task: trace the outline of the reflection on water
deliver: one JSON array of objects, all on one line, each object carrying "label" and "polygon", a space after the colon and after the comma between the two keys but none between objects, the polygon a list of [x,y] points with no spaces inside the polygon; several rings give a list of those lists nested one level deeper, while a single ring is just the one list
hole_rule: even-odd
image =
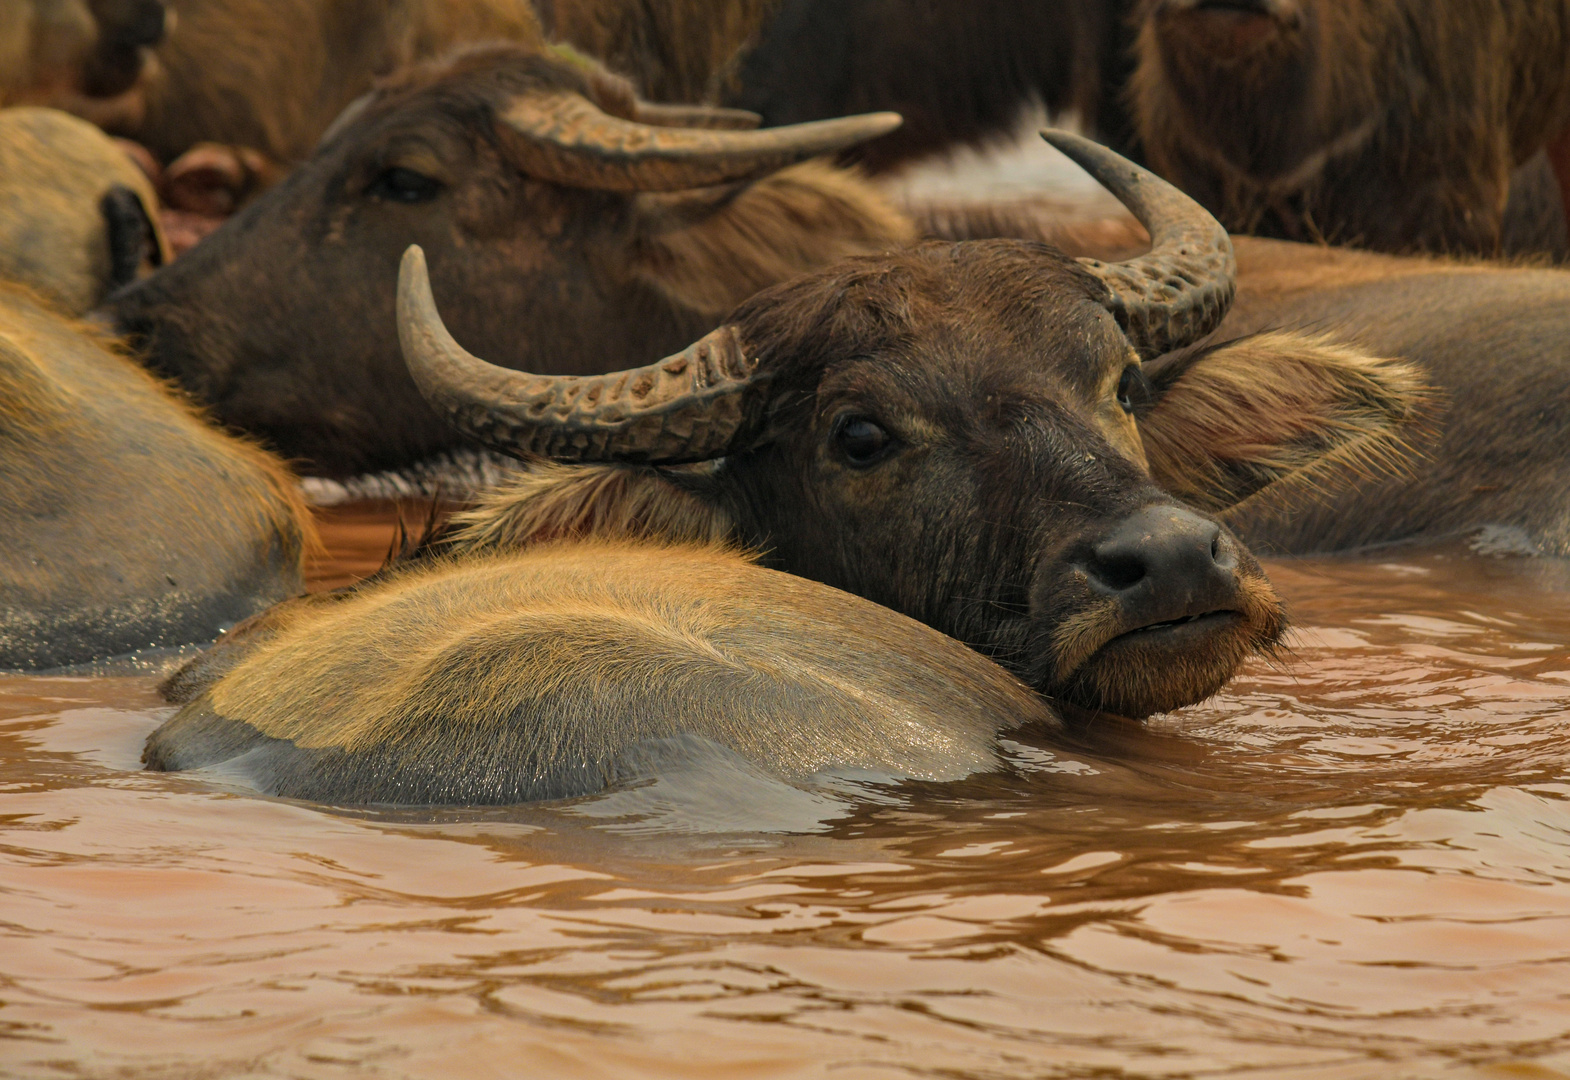
[{"label": "reflection on water", "polygon": [[[1550,560],[1478,557],[1458,547],[1348,560],[1273,562],[1268,568],[1298,622],[1286,663],[1255,665],[1213,702],[1146,726],[1106,724],[1065,741],[1017,736],[1003,746],[1012,768],[955,785],[845,786],[825,829],[801,835],[715,832],[716,801],[637,788],[620,803],[470,812],[352,813],[237,794],[194,777],[137,772],[141,740],[166,714],[147,676],[0,679],[0,1073],[28,1076],[229,1077],[1008,1077],[1081,1076],[1545,1077],[1570,1075],[1570,569]],[[362,563],[380,561],[373,518],[355,519]]]}]

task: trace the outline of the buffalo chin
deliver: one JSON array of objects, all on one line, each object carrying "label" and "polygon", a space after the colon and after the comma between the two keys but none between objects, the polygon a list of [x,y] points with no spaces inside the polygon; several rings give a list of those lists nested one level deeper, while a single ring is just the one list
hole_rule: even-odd
[{"label": "buffalo chin", "polygon": [[1286,625],[1278,603],[1267,603],[1262,596],[1252,610],[1215,611],[1177,621],[1158,623],[1119,634],[1098,649],[1050,696],[1091,713],[1111,713],[1137,720],[1197,703],[1217,693],[1251,655],[1273,652]]}]

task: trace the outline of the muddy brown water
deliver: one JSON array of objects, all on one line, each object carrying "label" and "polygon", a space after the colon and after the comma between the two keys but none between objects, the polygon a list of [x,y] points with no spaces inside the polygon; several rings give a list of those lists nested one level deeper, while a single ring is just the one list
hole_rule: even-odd
[{"label": "muddy brown water", "polygon": [[[210,777],[139,772],[140,742],[171,711],[155,697],[153,672],[0,679],[0,1075],[34,1077],[836,1077],[1570,1077],[1570,567],[1556,560],[1481,556],[1457,544],[1350,558],[1267,563],[1297,622],[1285,661],[1253,664],[1218,699],[1142,726],[1106,724],[1075,740],[1020,736],[1004,744],[1011,768],[959,784],[760,794],[719,774],[673,775],[614,799],[521,809],[391,813],[341,810],[253,796]],[[332,585],[378,565],[392,535],[385,507],[334,510],[317,578]]]}]

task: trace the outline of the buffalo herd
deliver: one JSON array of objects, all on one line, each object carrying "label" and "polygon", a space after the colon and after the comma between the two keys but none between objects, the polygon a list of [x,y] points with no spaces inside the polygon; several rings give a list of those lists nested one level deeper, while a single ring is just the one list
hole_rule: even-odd
[{"label": "buffalo herd", "polygon": [[[841,770],[942,782],[996,767],[1000,732],[1168,712],[1210,697],[1251,657],[1279,654],[1288,616],[1257,559],[1492,531],[1543,557],[1570,556],[1570,278],[1565,207],[1570,201],[1570,0],[578,0],[0,0],[0,580],[0,670],[42,671],[213,640],[162,684],[177,711],[146,743],[149,769],[220,767],[264,793],[344,804],[498,804],[587,795],[619,782],[651,748],[704,748],[793,783]],[[917,157],[1005,133],[1031,100],[1074,113],[1095,138],[1043,131],[1139,222],[1093,238],[1044,214],[1026,222],[978,202],[959,219],[893,198],[877,176]],[[305,560],[318,541],[297,479],[407,469],[467,446],[517,459],[517,466],[365,581],[330,593],[305,593]]]}]

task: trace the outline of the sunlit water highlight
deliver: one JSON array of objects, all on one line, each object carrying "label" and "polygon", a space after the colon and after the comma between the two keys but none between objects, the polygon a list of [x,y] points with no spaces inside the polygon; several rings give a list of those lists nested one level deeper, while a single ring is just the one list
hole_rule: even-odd
[{"label": "sunlit water highlight", "polygon": [[[140,742],[167,714],[148,674],[0,679],[0,1074],[33,1077],[798,1077],[1570,1076],[1570,567],[1554,560],[1482,557],[1457,546],[1344,560],[1274,561],[1267,566],[1299,624],[1284,665],[1256,664],[1214,701],[1141,727],[1108,724],[1074,741],[1018,736],[1005,745],[1012,769],[956,785],[842,786],[781,810],[730,767],[661,770],[660,781],[604,801],[482,812],[348,812],[245,795],[209,778],[139,772]],[[331,526],[339,563],[319,568],[332,581],[372,567],[386,548],[386,521],[342,510]]]}]

